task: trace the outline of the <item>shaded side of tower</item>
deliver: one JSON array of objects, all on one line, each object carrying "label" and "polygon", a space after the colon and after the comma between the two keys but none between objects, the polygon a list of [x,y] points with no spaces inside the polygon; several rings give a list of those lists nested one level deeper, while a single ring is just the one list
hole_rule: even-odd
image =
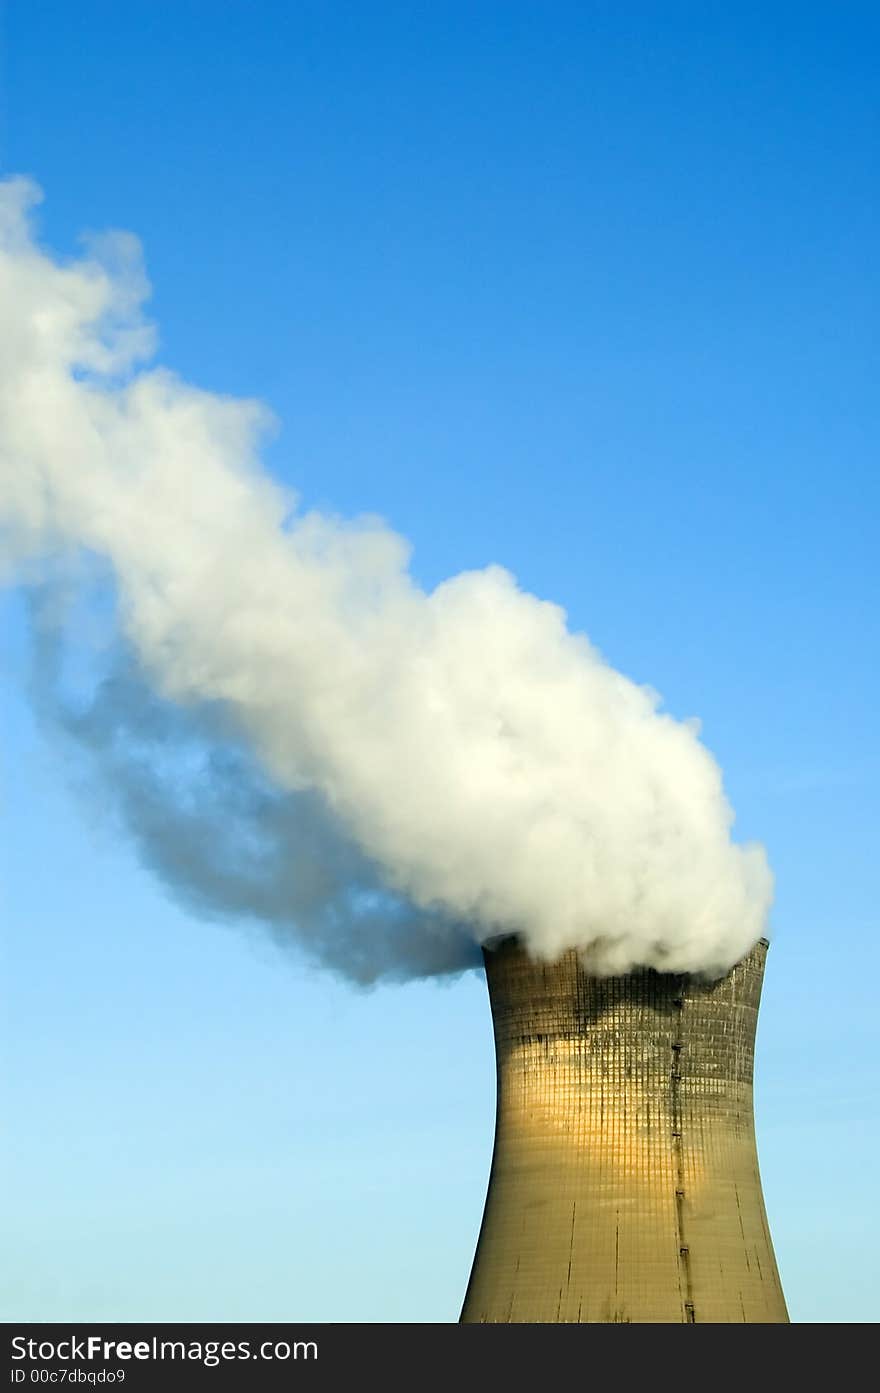
[{"label": "shaded side of tower", "polygon": [[754,1042],[767,945],[763,940],[719,982],[646,970],[616,978],[595,979],[584,972],[574,951],[553,963],[536,962],[512,939],[485,953],[497,1055],[498,1096],[494,1152],[483,1222],[461,1319],[466,1322],[784,1322],[788,1319],[763,1203],[754,1130],[752,1087]]}]

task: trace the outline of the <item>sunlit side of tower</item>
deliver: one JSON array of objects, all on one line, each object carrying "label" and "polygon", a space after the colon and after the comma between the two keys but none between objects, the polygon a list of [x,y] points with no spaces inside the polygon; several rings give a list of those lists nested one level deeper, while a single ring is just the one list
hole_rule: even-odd
[{"label": "sunlit side of tower", "polygon": [[755,1139],[752,1092],[754,1041],[767,946],[765,939],[718,982],[645,970],[604,980],[587,975],[573,951],[553,963],[534,962],[513,938],[484,952],[496,1043],[498,1091],[495,1143],[484,1217],[461,1318],[464,1322],[639,1322],[643,1323],[786,1322],[788,1318],[764,1208]]}]

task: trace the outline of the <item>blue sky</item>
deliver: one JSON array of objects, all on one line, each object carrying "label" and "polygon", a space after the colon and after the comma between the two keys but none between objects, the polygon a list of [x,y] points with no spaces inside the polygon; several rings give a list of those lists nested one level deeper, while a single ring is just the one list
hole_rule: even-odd
[{"label": "blue sky", "polygon": [[[144,243],[163,362],[208,389],[264,398],[282,423],[266,463],[310,504],[344,513],[378,512],[411,540],[422,584],[497,560],[534,593],[559,602],[618,669],[659,689],[675,716],[699,715],[737,814],[736,836],[764,841],[778,881],[756,1069],[758,1135],[768,1212],[792,1317],[800,1321],[877,1319],[877,913],[874,886],[877,755],[877,8],[868,5],[492,4],[52,3],[3,6],[1,170],[32,175],[45,189],[42,236],[58,253],[73,253],[83,229],[131,228]],[[491,1148],[495,1069],[484,986],[476,976],[359,992],[279,951],[260,930],[205,923],[172,902],[34,723],[24,692],[26,653],[19,597],[3,606],[3,1056],[7,1227],[14,1257],[0,1291],[4,1318],[455,1320],[478,1230]]]}]

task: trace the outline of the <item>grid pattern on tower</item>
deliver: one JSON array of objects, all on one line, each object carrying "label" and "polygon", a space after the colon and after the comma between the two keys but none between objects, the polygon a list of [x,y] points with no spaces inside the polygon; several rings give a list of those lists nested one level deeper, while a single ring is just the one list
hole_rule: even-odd
[{"label": "grid pattern on tower", "polygon": [[765,1216],[754,1136],[752,1082],[754,1039],[766,951],[763,939],[725,978],[715,982],[646,970],[617,978],[596,979],[585,972],[573,951],[553,963],[536,962],[512,939],[485,953],[497,1051],[498,1095],[495,1144],[484,1218],[462,1316],[463,1321],[631,1322],[786,1321],[787,1316]]}]

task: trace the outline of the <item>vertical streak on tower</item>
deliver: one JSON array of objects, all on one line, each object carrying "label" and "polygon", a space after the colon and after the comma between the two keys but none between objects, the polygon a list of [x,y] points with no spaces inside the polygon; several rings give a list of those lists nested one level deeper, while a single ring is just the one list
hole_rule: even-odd
[{"label": "vertical streak on tower", "polygon": [[467,1322],[784,1322],[788,1319],[765,1215],[754,1134],[752,1083],[754,1040],[767,945],[764,939],[719,982],[644,970],[619,978],[589,977],[572,951],[553,963],[534,962],[513,938],[484,951],[497,1051],[498,1100],[494,1152],[482,1226],[461,1319]]},{"label": "vertical streak on tower", "polygon": [[686,1323],[695,1323],[695,1311],[689,1247],[686,1240],[684,1213],[685,1185],[685,1175],[683,1141],[683,1116],[681,1091],[683,1042],[681,1038],[686,979],[682,978],[679,983],[678,992],[673,1002],[678,1018],[675,1034],[678,1038],[671,1044],[670,1096],[671,1104],[671,1138],[675,1164],[675,1211],[679,1258],[681,1286]]}]

